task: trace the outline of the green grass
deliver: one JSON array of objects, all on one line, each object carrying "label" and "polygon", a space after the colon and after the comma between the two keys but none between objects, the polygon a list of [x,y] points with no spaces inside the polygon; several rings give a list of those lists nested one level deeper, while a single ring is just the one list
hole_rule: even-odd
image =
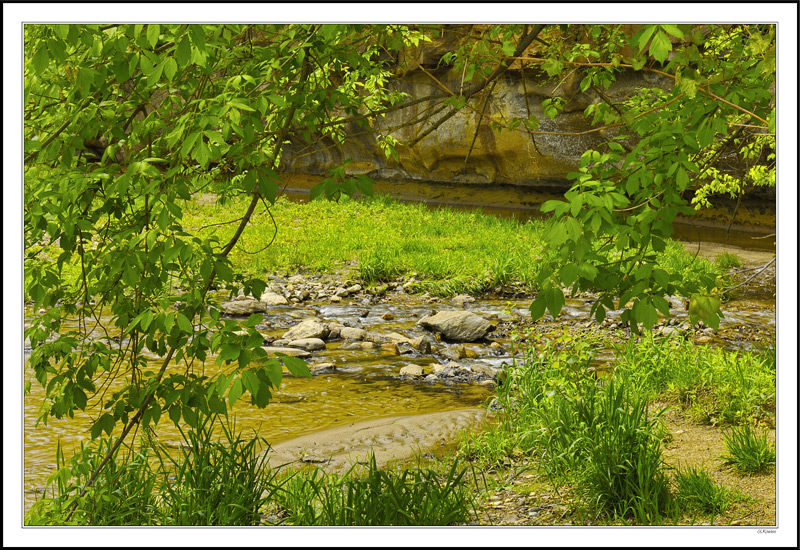
[{"label": "green grass", "polygon": [[[544,248],[541,239],[544,223],[540,221],[523,222],[470,212],[429,208],[419,204],[402,204],[385,196],[367,200],[319,201],[303,204],[281,199],[270,209],[276,225],[265,211],[258,212],[231,256],[234,265],[250,274],[278,271],[288,272],[301,270],[324,272],[350,267],[367,282],[378,282],[413,273],[421,274],[419,289],[444,294],[459,292],[476,292],[513,281],[530,284],[537,273],[535,257]],[[237,212],[242,205],[229,204],[224,207],[191,203],[185,210],[184,226],[193,229],[234,218],[231,212]],[[226,225],[206,229],[216,232],[223,241],[233,233],[233,226]],[[275,242],[266,248],[274,234]]]},{"label": "green grass", "polygon": [[365,474],[358,473],[358,463],[343,475],[327,473],[317,468],[290,472],[275,500],[277,512],[287,524],[302,526],[439,526],[464,522],[474,516],[473,490],[474,484],[467,483],[467,468],[460,468],[457,460],[452,461],[449,468],[443,472],[421,467],[393,470],[378,468],[374,455],[370,455]]},{"label": "green grass", "polygon": [[617,348],[617,360],[614,366],[616,376],[646,392],[650,398],[658,397],[664,400],[676,401],[689,411],[695,420],[706,423],[728,425],[757,420],[768,423],[774,423],[776,391],[776,358],[773,347],[764,346],[753,351],[730,351],[711,346],[696,346],[686,340],[660,339],[649,333],[642,335],[642,341],[637,343],[632,340]]},{"label": "green grass", "polygon": [[721,514],[725,512],[732,501],[732,491],[715,483],[709,476],[707,471],[693,467],[689,467],[685,469],[677,469],[675,473],[675,482],[677,495],[685,511],[708,514]]},{"label": "green grass", "polygon": [[766,430],[759,436],[749,424],[744,424],[740,426],[734,426],[723,432],[727,454],[723,457],[727,463],[732,465],[738,472],[748,475],[753,475],[765,472],[775,465],[776,457],[775,449],[768,441]]},{"label": "green grass", "polygon": [[[379,283],[406,275],[417,274],[412,290],[446,296],[458,293],[480,293],[499,286],[515,284],[528,290],[534,290],[544,248],[543,237],[549,222],[540,220],[522,221],[484,214],[479,211],[463,211],[444,208],[429,208],[421,204],[401,203],[384,195],[369,199],[296,203],[281,198],[267,211],[260,207],[231,256],[232,263],[242,272],[253,275],[282,271],[330,272],[343,268],[348,269],[368,283]],[[189,203],[184,207],[184,227],[191,232],[205,226],[204,231],[215,232],[223,243],[233,234],[235,224],[213,225],[233,220],[246,208],[244,202],[234,201],[225,205]],[[666,268],[680,270],[687,277],[695,277],[697,272],[716,272],[712,263],[702,259],[693,260],[680,243],[670,242],[660,260]]]},{"label": "green grass", "polygon": [[460,455],[483,467],[501,465],[520,455],[529,457],[555,486],[571,486],[580,497],[579,507],[596,520],[651,524],[676,523],[682,513],[722,514],[732,495],[714,486],[698,471],[676,472],[676,492],[672,491],[661,445],[668,434],[659,417],[664,408],[654,408],[653,402],[670,403],[691,412],[699,408],[706,412],[696,418],[708,423],[710,414],[742,429],[730,429],[729,460],[743,470],[758,471],[756,465],[775,461],[764,446],[766,441],[749,435],[749,424],[757,418],[767,422],[774,418],[775,366],[772,346],[745,352],[733,352],[680,341],[643,337],[620,346],[610,376],[597,380],[588,373],[594,351],[610,345],[553,333],[553,338],[534,339],[523,359],[506,370],[496,391],[498,421],[482,434],[472,434],[459,446]]},{"label": "green grass", "polygon": [[56,470],[45,494],[26,514],[25,525],[206,526],[253,526],[267,524],[282,524],[312,526],[347,525],[443,525],[466,522],[475,516],[474,499],[479,473],[455,460],[436,463],[436,467],[411,467],[378,468],[374,455],[369,457],[365,474],[361,464],[356,464],[345,475],[329,474],[317,469],[284,471],[269,468],[265,452],[261,452],[261,439],[237,432],[233,423],[220,421],[215,417],[201,416],[196,430],[182,432],[183,440],[179,450],[172,451],[144,436],[140,451],[133,452],[129,449],[119,450],[84,496],[78,495],[113,443],[112,438],[101,438],[85,446],[67,462],[59,447]]}]

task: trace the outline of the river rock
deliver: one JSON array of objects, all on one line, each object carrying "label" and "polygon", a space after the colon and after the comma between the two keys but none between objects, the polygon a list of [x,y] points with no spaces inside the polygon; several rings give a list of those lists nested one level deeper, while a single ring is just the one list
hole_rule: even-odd
[{"label": "river rock", "polygon": [[300,348],[285,347],[263,346],[262,349],[264,349],[267,353],[271,354],[282,353],[289,356],[301,358],[306,358],[311,357],[311,353],[305,350],[299,349]]},{"label": "river rock", "polygon": [[400,355],[400,352],[398,348],[397,344],[391,342],[388,342],[380,344],[380,350],[396,355]]},{"label": "river rock", "polygon": [[417,325],[432,330],[441,334],[443,338],[451,341],[470,342],[483,339],[495,326],[487,320],[471,312],[463,311],[442,311],[427,315],[418,321]]},{"label": "river rock", "polygon": [[260,300],[261,302],[267,305],[273,306],[280,305],[288,305],[288,300],[282,295],[272,291],[266,291],[261,295]]},{"label": "river rock", "polygon": [[312,338],[326,339],[330,331],[327,324],[317,318],[313,317],[304,320],[284,333],[283,339],[291,341]]},{"label": "river rock", "polygon": [[424,337],[421,336],[416,338],[408,340],[416,350],[423,354],[431,354],[431,343]]},{"label": "river rock", "polygon": [[339,337],[345,340],[353,340],[357,341],[364,340],[367,334],[367,331],[363,329],[343,326],[344,327],[339,328]]},{"label": "river rock", "polygon": [[480,378],[496,379],[497,371],[498,370],[493,367],[479,363],[473,363],[470,368],[472,372]]},{"label": "river rock", "polygon": [[289,347],[303,349],[307,351],[314,351],[324,349],[326,348],[325,342],[318,338],[304,338],[290,341],[288,344]]},{"label": "river rock", "polygon": [[442,355],[447,358],[452,360],[457,361],[466,357],[466,351],[463,345],[455,345],[447,348],[442,352]]},{"label": "river rock", "polygon": [[457,305],[462,305],[465,303],[474,302],[475,298],[471,296],[463,294],[452,297],[451,302]]},{"label": "river rock", "polygon": [[407,365],[402,367],[400,371],[400,376],[418,377],[424,374],[423,368],[418,365]]},{"label": "river rock", "polygon": [[227,315],[238,316],[243,316],[255,313],[261,313],[266,312],[267,304],[255,299],[241,299],[222,303],[221,306],[223,313]]}]

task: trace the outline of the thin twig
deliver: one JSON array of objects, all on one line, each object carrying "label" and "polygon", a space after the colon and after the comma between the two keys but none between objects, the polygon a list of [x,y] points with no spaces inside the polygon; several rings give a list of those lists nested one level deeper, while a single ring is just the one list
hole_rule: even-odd
[{"label": "thin twig", "polygon": [[776,261],[776,257],[773,257],[768,263],[763,266],[755,273],[743,282],[732,287],[726,288],[722,292],[729,292],[732,290],[742,286],[746,284],[761,273]]}]

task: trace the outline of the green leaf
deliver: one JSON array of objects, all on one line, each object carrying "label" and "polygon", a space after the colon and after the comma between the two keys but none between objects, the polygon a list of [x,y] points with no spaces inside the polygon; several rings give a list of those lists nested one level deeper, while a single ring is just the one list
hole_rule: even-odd
[{"label": "green leaf", "polygon": [[632,314],[634,322],[643,324],[648,329],[652,329],[658,319],[658,314],[656,309],[649,300],[645,298],[642,300],[637,300],[632,309]]},{"label": "green leaf", "polygon": [[[638,41],[637,43],[639,52],[644,50],[649,40],[653,33],[656,29],[656,25],[649,25],[640,31],[641,34],[638,36]],[[632,40],[637,38],[635,35]]]},{"label": "green leaf", "polygon": [[663,30],[672,35],[680,39],[684,39],[684,33],[680,30],[678,26],[673,24],[662,24],[658,26],[660,26]]},{"label": "green leaf", "polygon": [[219,355],[217,359],[217,363],[220,364],[225,361],[229,361],[237,359],[241,351],[241,347],[237,344],[226,343],[221,346],[221,350]]},{"label": "green leaf", "polygon": [[241,378],[244,387],[251,395],[255,397],[258,395],[261,385],[261,383],[256,373],[253,370],[249,369],[243,372]]},{"label": "green leaf", "polygon": [[667,34],[659,31],[653,38],[649,50],[650,55],[654,57],[658,62],[663,63],[667,58],[669,53],[672,49],[672,45]]},{"label": "green leaf", "polygon": [[713,328],[718,328],[721,303],[720,299],[714,296],[697,294],[693,294],[690,299],[688,314],[692,323],[696,322],[699,317],[704,323]]},{"label": "green leaf", "polygon": [[544,213],[552,211],[556,209],[560,205],[565,204],[565,202],[561,200],[548,200],[541,205],[540,211]]},{"label": "green leaf", "polygon": [[539,319],[544,315],[546,308],[544,293],[540,292],[536,297],[529,307],[531,315],[532,320],[535,321]]},{"label": "green leaf", "polygon": [[594,281],[597,276],[599,272],[596,267],[587,263],[583,262],[577,265],[580,276],[590,281]]},{"label": "green leaf", "polygon": [[167,58],[163,64],[163,71],[167,78],[171,83],[178,69],[178,65],[174,58]]},{"label": "green leaf", "polygon": [[292,375],[302,377],[311,378],[312,376],[310,371],[306,362],[301,359],[281,353],[274,354],[279,357],[283,363]]},{"label": "green leaf", "polygon": [[49,58],[46,50],[44,46],[41,46],[36,52],[33,57],[32,63],[34,70],[37,75],[41,75],[48,66],[49,64]]},{"label": "green leaf", "polygon": [[374,193],[373,192],[374,181],[366,175],[357,175],[354,177],[356,184],[358,190],[362,195],[371,197]]},{"label": "green leaf", "polygon": [[218,279],[222,282],[232,282],[234,278],[234,273],[230,266],[226,261],[220,261],[215,264],[215,268]]},{"label": "green leaf", "polygon": [[72,392],[73,403],[81,410],[85,410],[87,403],[87,397],[83,389],[76,385],[73,387]]},{"label": "green leaf", "polygon": [[155,48],[156,44],[157,44],[160,33],[160,26],[157,24],[149,24],[146,32],[146,36],[151,48]]},{"label": "green leaf", "polygon": [[561,279],[564,284],[568,286],[572,284],[578,276],[579,268],[577,264],[573,263],[568,263],[563,265],[560,271]]},{"label": "green leaf", "polygon": [[115,419],[110,413],[104,413],[91,428],[90,433],[92,439],[96,438],[104,431],[109,437],[112,433],[115,425]]},{"label": "green leaf", "polygon": [[183,332],[188,333],[192,333],[193,329],[192,325],[188,318],[182,313],[178,311],[176,319],[178,326]]},{"label": "green leaf", "polygon": [[178,44],[175,53],[175,57],[178,64],[181,68],[185,68],[189,63],[191,59],[191,47],[188,36],[184,36]]},{"label": "green leaf", "polygon": [[280,363],[275,359],[269,359],[265,364],[263,368],[269,380],[273,387],[277,388],[281,386],[283,374],[283,369]]},{"label": "green leaf", "polygon": [[236,378],[233,383],[228,395],[229,403],[231,409],[241,396],[243,392],[243,388],[241,378]]}]

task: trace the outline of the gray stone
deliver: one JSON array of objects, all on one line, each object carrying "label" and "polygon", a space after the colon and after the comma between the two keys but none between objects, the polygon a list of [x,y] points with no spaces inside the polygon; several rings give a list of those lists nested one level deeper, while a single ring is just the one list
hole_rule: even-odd
[{"label": "gray stone", "polygon": [[424,372],[422,367],[418,365],[407,365],[402,367],[400,371],[400,376],[407,376],[414,377],[423,376]]},{"label": "gray stone", "polygon": [[476,301],[474,297],[467,295],[461,294],[452,298],[451,301],[455,304],[460,305],[464,305],[462,304],[472,302]]},{"label": "gray stone", "polygon": [[680,337],[680,331],[674,327],[670,326],[664,326],[659,329],[658,333],[663,336],[670,337]]},{"label": "gray stone", "polygon": [[288,344],[289,347],[303,349],[307,351],[314,351],[324,349],[326,348],[325,342],[318,338],[304,338],[290,341]]},{"label": "gray stone", "polygon": [[304,320],[284,333],[283,339],[291,341],[309,338],[316,338],[325,339],[328,335],[330,331],[328,325],[317,318],[312,317]]},{"label": "gray stone", "polygon": [[266,291],[261,295],[260,300],[261,302],[271,306],[280,305],[288,305],[288,300],[282,295],[272,291]]},{"label": "gray stone", "polygon": [[462,359],[466,357],[466,351],[463,345],[455,345],[447,348],[442,352],[442,355],[447,358],[456,361]]},{"label": "gray stone", "polygon": [[254,299],[242,299],[222,303],[221,306],[224,314],[236,316],[243,316],[255,313],[261,313],[266,312],[267,304],[266,304]]},{"label": "gray stone", "polygon": [[358,328],[346,327],[341,327],[339,330],[339,337],[346,340],[364,340],[367,334],[366,330]]},{"label": "gray stone", "polygon": [[423,317],[416,324],[442,334],[442,338],[452,341],[468,342],[482,340],[495,326],[487,320],[473,313],[465,311],[444,311]]},{"label": "gray stone", "polygon": [[307,351],[298,348],[286,347],[263,346],[262,349],[264,349],[267,353],[271,354],[282,353],[286,355],[301,358],[306,358],[311,357],[311,353]]}]

